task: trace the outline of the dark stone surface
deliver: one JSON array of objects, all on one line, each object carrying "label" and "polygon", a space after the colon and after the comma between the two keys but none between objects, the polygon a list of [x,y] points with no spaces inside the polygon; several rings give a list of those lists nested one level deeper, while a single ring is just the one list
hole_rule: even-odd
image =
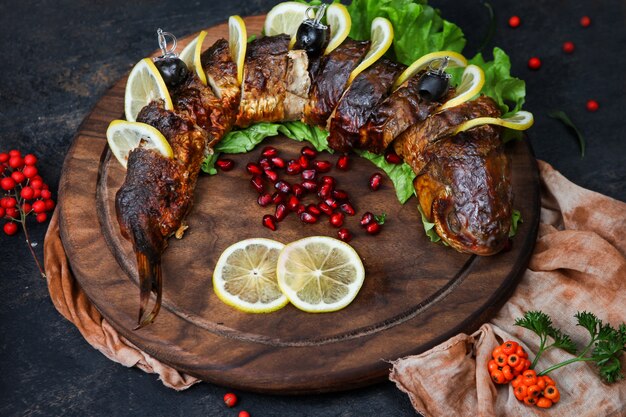
[{"label": "dark stone surface", "polygon": [[[154,376],[111,362],[85,342],[77,330],[57,313],[51,303],[45,286],[29,253],[22,234],[9,238],[0,234],[0,415],[57,416],[121,416],[132,415],[181,416],[236,416],[239,409],[246,409],[254,416],[415,416],[407,397],[389,383],[349,392],[319,396],[287,397],[239,393],[241,403],[235,410],[224,407],[221,399],[227,388],[202,383],[180,394],[164,387]],[[0,29],[3,51],[0,63],[0,152],[15,148],[35,153],[42,159],[38,168],[56,194],[63,159],[81,122],[105,91],[140,59],[156,48],[154,32],[159,27],[183,36],[225,20],[231,14],[251,15],[265,12],[276,2],[233,0],[222,2],[200,1],[69,1],[11,2],[4,0],[1,4]],[[616,0],[574,2],[562,0],[523,2],[510,0],[493,2],[498,26],[491,44],[503,47],[512,58],[513,73],[527,81],[527,110],[534,112],[536,124],[528,134],[538,157],[552,164],[567,177],[585,187],[626,201],[626,149],[621,130],[624,126],[626,57],[625,2]],[[446,18],[461,25],[469,39],[466,55],[471,57],[486,32],[486,10],[478,0],[465,2],[436,2]],[[546,116],[552,108],[566,111],[587,137],[587,156],[581,158],[576,140],[560,123]],[[42,258],[42,244],[46,226],[32,222],[29,226],[37,255]],[[540,71],[527,70],[527,58],[537,55],[544,62]],[[522,25],[514,30],[507,27],[507,18],[515,13],[521,17]],[[576,42],[576,53],[567,56],[560,49],[565,40]],[[584,110],[588,98],[599,100],[601,108],[594,114]],[[593,20],[589,28],[580,27],[579,18],[588,14]]]}]

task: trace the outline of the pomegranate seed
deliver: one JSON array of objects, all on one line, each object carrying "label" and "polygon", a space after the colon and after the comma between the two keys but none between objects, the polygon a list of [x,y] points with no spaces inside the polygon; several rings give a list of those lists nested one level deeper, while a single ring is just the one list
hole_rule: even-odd
[{"label": "pomegranate seed", "polygon": [[385,154],[385,159],[388,163],[395,164],[400,164],[402,161],[401,157],[394,152],[392,151],[389,152]]},{"label": "pomegranate seed", "polygon": [[307,210],[304,204],[299,204],[296,209],[296,212],[299,216],[300,215]]},{"label": "pomegranate seed", "polygon": [[272,167],[271,161],[267,158],[263,158],[259,159],[259,164],[263,170],[271,169]]},{"label": "pomegranate seed", "polygon": [[366,232],[371,235],[375,235],[379,233],[381,228],[380,224],[376,222],[372,222],[366,226]]},{"label": "pomegranate seed", "polygon": [[598,110],[599,108],[599,103],[596,101],[592,99],[591,99],[587,101],[586,105],[586,109],[590,112],[594,112]]},{"label": "pomegranate seed", "polygon": [[254,175],[261,175],[263,172],[262,168],[257,164],[253,162],[249,162],[246,166],[246,169],[249,174]]},{"label": "pomegranate seed", "polygon": [[251,180],[251,184],[255,190],[259,193],[265,192],[264,191],[264,185],[263,180],[260,176],[256,175],[254,176],[253,176]]},{"label": "pomegranate seed", "polygon": [[294,160],[290,160],[287,165],[286,172],[290,175],[295,175],[299,174],[302,170],[302,167],[298,161]]},{"label": "pomegranate seed", "polygon": [[308,146],[306,146],[301,149],[301,155],[311,159],[316,157],[318,153],[316,150]]},{"label": "pomegranate seed", "polygon": [[274,204],[278,204],[284,202],[285,200],[284,194],[283,194],[279,192],[274,192],[272,195],[272,203]]},{"label": "pomegranate seed", "polygon": [[311,180],[315,179],[317,171],[313,169],[307,169],[302,171],[301,175],[303,180]]},{"label": "pomegranate seed", "polygon": [[379,189],[383,178],[381,174],[379,173],[375,173],[370,177],[369,182],[369,188],[373,191],[375,191]]},{"label": "pomegranate seed", "polygon": [[265,207],[272,202],[272,198],[270,194],[266,193],[261,193],[263,194],[260,194],[257,200],[258,205],[262,206],[260,207]]},{"label": "pomegranate seed", "polygon": [[271,158],[271,162],[276,168],[280,168],[281,169],[285,168],[286,164],[283,158],[276,156]]},{"label": "pomegranate seed", "polygon": [[314,204],[309,204],[306,208],[307,211],[315,216],[320,216],[321,214],[321,210]]},{"label": "pomegranate seed", "polygon": [[573,42],[568,41],[563,43],[562,48],[564,52],[570,54],[574,52],[575,48],[575,46]]},{"label": "pomegranate seed", "polygon": [[511,28],[516,28],[520,26],[521,21],[519,17],[514,15],[510,17],[508,23]]},{"label": "pomegranate seed", "polygon": [[336,164],[336,167],[341,170],[345,170],[344,171],[349,169],[349,159],[347,155],[344,155],[340,156]]},{"label": "pomegranate seed", "polygon": [[318,195],[319,197],[323,199],[330,197],[332,193],[332,186],[328,184],[324,184],[319,188]]},{"label": "pomegranate seed", "polygon": [[277,224],[277,220],[275,216],[267,214],[269,215],[263,215],[262,222],[263,226],[273,231],[277,230],[276,222]]},{"label": "pomegranate seed", "polygon": [[537,57],[533,57],[529,59],[528,63],[528,67],[533,70],[538,70],[541,66],[541,60]]},{"label": "pomegranate seed", "polygon": [[355,214],[356,213],[354,208],[350,202],[347,202],[340,205],[340,210],[344,212],[346,214],[350,216],[354,216]]},{"label": "pomegranate seed", "polygon": [[330,217],[329,221],[332,226],[336,227],[340,227],[344,224],[343,223],[345,217],[344,214],[339,212],[340,213],[333,213]]},{"label": "pomegranate seed", "polygon": [[301,184],[293,184],[292,186],[292,190],[293,194],[297,197],[301,197],[305,194],[306,190]]},{"label": "pomegranate seed", "polygon": [[306,180],[301,183],[301,184],[305,189],[311,192],[313,192],[317,191],[318,186],[316,182],[313,180]]},{"label": "pomegranate seed", "polygon": [[278,155],[278,150],[275,148],[271,146],[265,146],[262,151],[262,155],[268,158],[270,158]]},{"label": "pomegranate seed", "polygon": [[265,169],[264,172],[268,179],[273,183],[275,183],[278,179],[278,174],[276,171],[269,169]]},{"label": "pomegranate seed", "polygon": [[342,190],[333,190],[332,193],[333,198],[334,198],[337,200],[347,200],[348,198],[348,194],[346,191]]},{"label": "pomegranate seed", "polygon": [[352,235],[349,230],[345,228],[342,228],[338,230],[337,235],[339,239],[345,242],[349,242],[352,238]]},{"label": "pomegranate seed", "polygon": [[323,160],[317,160],[313,161],[313,164],[318,171],[324,173],[329,171],[333,167],[332,166],[331,162]]},{"label": "pomegranate seed", "polygon": [[321,211],[329,216],[333,214],[333,210],[330,206],[323,202],[321,203],[319,203],[318,206],[320,210]]},{"label": "pomegranate seed", "polygon": [[223,171],[229,171],[233,169],[235,165],[235,164],[234,160],[226,158],[222,158],[224,159],[219,159],[216,161],[216,165]]},{"label": "pomegranate seed", "polygon": [[300,201],[297,197],[292,195],[293,196],[290,196],[287,202],[287,208],[292,211],[296,211],[300,203]]},{"label": "pomegranate seed", "polygon": [[591,19],[587,16],[583,16],[580,20],[580,25],[585,28],[590,26],[591,22]]},{"label": "pomegranate seed", "polygon": [[324,176],[321,178],[321,182],[324,184],[328,184],[332,187],[334,187],[336,183],[334,177],[330,176]]},{"label": "pomegranate seed", "polygon": [[281,181],[276,182],[274,186],[279,191],[286,194],[290,193],[292,190],[292,189],[291,185],[287,182],[283,180],[279,180]]},{"label": "pomegranate seed", "polygon": [[287,216],[288,212],[287,206],[281,203],[276,206],[275,215],[275,217],[279,223],[281,221]]},{"label": "pomegranate seed", "polygon": [[310,164],[310,162],[308,158],[306,156],[302,155],[298,158],[298,162],[303,170],[309,168]]},{"label": "pomegranate seed", "polygon": [[364,227],[370,224],[374,220],[374,216],[371,212],[368,212],[364,213],[360,221],[361,226],[365,226]]},{"label": "pomegranate seed", "polygon": [[332,198],[326,198],[323,202],[328,205],[331,209],[334,209],[338,207],[338,204],[336,200]]},{"label": "pomegranate seed", "polygon": [[301,221],[308,224],[312,224],[317,222],[318,218],[314,215],[305,211],[301,213],[300,216]]}]

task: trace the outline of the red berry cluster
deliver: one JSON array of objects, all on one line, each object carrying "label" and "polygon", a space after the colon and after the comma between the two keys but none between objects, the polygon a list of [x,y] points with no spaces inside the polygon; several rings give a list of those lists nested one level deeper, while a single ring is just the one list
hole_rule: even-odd
[{"label": "red berry cluster", "polygon": [[[223,398],[224,402],[227,407],[232,408],[236,406],[238,402],[238,397],[233,393],[226,393]],[[250,413],[244,410],[242,410],[238,413],[238,417],[250,417]]]},{"label": "red berry cluster", "polygon": [[0,153],[0,170],[1,174],[0,187],[3,192],[0,202],[0,218],[8,219],[2,228],[7,235],[15,235],[18,229],[17,222],[24,224],[27,216],[31,214],[35,215],[37,222],[42,223],[47,220],[47,212],[51,212],[55,206],[49,187],[45,184],[36,167],[37,159],[34,155],[30,154],[23,156],[19,150],[12,150],[7,153]]}]

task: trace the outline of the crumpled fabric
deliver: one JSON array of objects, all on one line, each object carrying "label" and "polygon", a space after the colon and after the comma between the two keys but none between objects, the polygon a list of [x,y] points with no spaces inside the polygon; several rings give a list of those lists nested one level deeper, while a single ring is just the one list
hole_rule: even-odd
[{"label": "crumpled fabric", "polygon": [[[460,334],[422,354],[394,361],[390,377],[397,387],[408,395],[416,411],[427,417],[444,416],[542,416],[611,417],[626,416],[626,379],[610,385],[602,382],[592,362],[578,362],[550,372],[561,394],[561,400],[548,410],[527,406],[515,398],[511,384],[495,386],[491,381],[486,365],[493,349],[507,339],[517,341],[529,352],[538,352],[539,339],[533,332],[514,325],[515,319],[523,316],[526,311],[540,310],[551,316],[554,325],[572,336],[572,340],[581,348],[589,342],[589,334],[585,329],[576,325],[575,312],[588,310],[615,327],[626,321],[626,204],[573,184],[546,163],[539,161],[542,192],[540,224],[537,242],[528,267],[511,297],[491,320],[471,335]],[[560,349],[550,349],[541,356],[536,369],[541,370],[575,356]],[[626,355],[621,356],[622,367],[626,374]]]}]

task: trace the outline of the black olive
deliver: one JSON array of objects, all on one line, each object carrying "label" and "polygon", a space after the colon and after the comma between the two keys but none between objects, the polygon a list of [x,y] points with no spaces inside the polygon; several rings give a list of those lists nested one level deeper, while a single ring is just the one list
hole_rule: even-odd
[{"label": "black olive", "polygon": [[296,36],[296,41],[294,49],[301,49],[306,51],[308,56],[319,56],[329,41],[329,27],[310,20],[305,20],[299,27]]},{"label": "black olive", "polygon": [[155,65],[159,71],[165,83],[170,89],[178,86],[187,78],[189,71],[185,63],[177,57],[162,57],[164,58],[159,58],[155,61]]},{"label": "black olive", "polygon": [[420,96],[427,101],[439,101],[444,96],[448,89],[449,83],[449,77],[445,73],[441,74],[429,72],[423,75],[418,84],[418,91]]}]

